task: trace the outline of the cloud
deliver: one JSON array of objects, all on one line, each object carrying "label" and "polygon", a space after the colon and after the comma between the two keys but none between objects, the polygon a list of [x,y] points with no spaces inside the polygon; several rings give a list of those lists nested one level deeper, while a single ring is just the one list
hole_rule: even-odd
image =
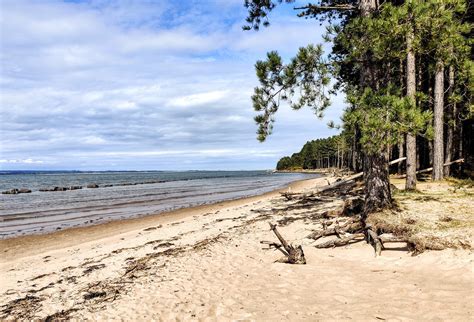
[{"label": "cloud", "polygon": [[[262,145],[255,140],[254,114],[250,97],[257,82],[254,72],[254,61],[264,58],[266,51],[277,49],[287,58],[308,42],[319,42],[321,31],[317,23],[295,18],[291,9],[272,12],[272,26],[259,32],[242,32],[241,27],[246,13],[241,0],[173,1],[114,1],[104,0],[72,1],[47,0],[41,1],[7,0],[0,3],[2,14],[0,25],[2,44],[1,57],[2,63],[0,103],[1,169],[12,169],[36,167],[62,169],[205,169],[228,168],[249,169],[273,167],[280,156],[293,153],[307,140],[334,134],[307,109],[295,112],[283,106],[277,115],[274,134]],[[336,121],[344,105],[338,97],[336,106],[327,112]]]},{"label": "cloud", "polygon": [[15,159],[8,160],[4,159],[0,159],[0,163],[15,164],[43,164],[44,162],[45,161],[38,160],[34,160],[30,158],[28,159],[23,159],[19,160]]},{"label": "cloud", "polygon": [[200,93],[174,98],[169,101],[170,106],[189,107],[208,104],[218,101],[226,96],[227,92],[225,91],[212,91],[210,92]]}]

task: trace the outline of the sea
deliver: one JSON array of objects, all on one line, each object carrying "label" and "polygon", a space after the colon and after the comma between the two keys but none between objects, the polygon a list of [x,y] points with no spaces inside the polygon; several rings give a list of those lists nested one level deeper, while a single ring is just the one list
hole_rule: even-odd
[{"label": "sea", "polygon": [[[295,181],[317,177],[317,174],[290,173],[276,173],[269,171],[124,171],[117,172],[39,171],[0,171],[0,191],[15,189],[29,189],[32,193],[10,194],[0,194],[0,239],[23,235],[46,233],[67,228],[90,225],[116,220],[144,216],[184,208],[257,195],[284,187]],[[64,190],[74,186],[75,190]]]}]

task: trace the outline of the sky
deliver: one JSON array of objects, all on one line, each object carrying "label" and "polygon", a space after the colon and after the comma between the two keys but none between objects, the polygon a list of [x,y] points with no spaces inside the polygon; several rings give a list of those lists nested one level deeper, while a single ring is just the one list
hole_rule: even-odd
[{"label": "sky", "polygon": [[344,107],[342,94],[335,97],[323,120],[319,120],[310,109],[294,111],[284,104],[277,114],[273,134],[262,144],[256,140],[255,114],[250,97],[258,84],[253,64],[271,50],[277,50],[287,60],[302,46],[321,43],[324,30],[317,21],[297,18],[291,5],[282,5],[270,15],[271,26],[257,32],[241,30],[247,13],[242,0],[127,0],[98,0],[76,1],[42,0],[1,0],[0,5],[0,85],[0,170],[232,170],[273,169],[280,157],[299,151],[305,141],[337,134],[336,130],[327,128],[328,120],[338,121]]}]

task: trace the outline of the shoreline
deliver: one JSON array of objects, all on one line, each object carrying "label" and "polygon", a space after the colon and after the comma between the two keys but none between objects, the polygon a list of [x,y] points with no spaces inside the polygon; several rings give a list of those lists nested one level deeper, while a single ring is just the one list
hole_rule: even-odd
[{"label": "shoreline", "polygon": [[[316,249],[314,241],[305,237],[322,227],[310,217],[342,206],[342,198],[306,204],[287,200],[278,194],[289,187],[253,197],[174,211],[165,216],[157,215],[61,231],[47,235],[19,237],[8,248],[0,241],[2,256],[0,264],[1,287],[0,296],[0,319],[37,320],[181,320],[231,321],[238,320],[263,321],[365,320],[469,320],[474,311],[474,280],[472,270],[474,256],[471,251],[450,249],[437,252],[426,252],[415,257],[405,248],[388,245],[380,257],[374,257],[373,249],[364,242],[331,249]],[[279,262],[282,253],[263,247],[262,241],[277,241],[269,227],[269,223],[278,224],[279,233],[292,245],[303,245],[307,265],[290,265]],[[293,192],[306,192],[336,179],[329,176],[293,182],[290,186]]]},{"label": "shoreline", "polygon": [[137,217],[112,220],[106,222],[76,227],[69,227],[56,231],[15,236],[0,239],[0,249],[2,253],[2,260],[10,260],[14,255],[16,260],[18,257],[18,252],[21,252],[20,258],[29,256],[37,253],[40,246],[42,251],[54,250],[59,241],[62,247],[68,247],[77,244],[78,241],[83,243],[124,233],[137,229],[145,225],[156,224],[166,224],[205,212],[211,212],[228,207],[235,207],[243,204],[250,203],[256,200],[271,198],[288,189],[296,189],[307,188],[304,183],[326,177],[322,174],[321,177],[299,180],[292,182],[285,187],[276,189],[265,193],[252,196],[220,201],[215,203],[186,207],[169,211],[159,212]]}]

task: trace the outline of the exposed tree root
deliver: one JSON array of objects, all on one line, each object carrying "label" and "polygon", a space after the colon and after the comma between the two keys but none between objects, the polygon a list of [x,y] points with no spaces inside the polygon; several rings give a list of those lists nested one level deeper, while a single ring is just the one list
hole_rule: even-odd
[{"label": "exposed tree root", "polygon": [[275,224],[270,224],[270,228],[278,238],[281,244],[273,243],[269,243],[267,242],[270,248],[273,247],[277,249],[283,253],[286,257],[286,259],[282,261],[291,264],[306,264],[306,261],[303,250],[301,245],[295,247],[287,243],[285,239],[281,235],[277,229]]},{"label": "exposed tree root", "polygon": [[[318,240],[319,238],[334,235],[340,235],[347,232],[355,232],[361,229],[360,215],[353,218],[349,218],[344,224],[340,226],[338,222],[333,226],[322,230],[316,231],[306,237],[311,239]],[[326,225],[323,223],[323,227]]]}]

